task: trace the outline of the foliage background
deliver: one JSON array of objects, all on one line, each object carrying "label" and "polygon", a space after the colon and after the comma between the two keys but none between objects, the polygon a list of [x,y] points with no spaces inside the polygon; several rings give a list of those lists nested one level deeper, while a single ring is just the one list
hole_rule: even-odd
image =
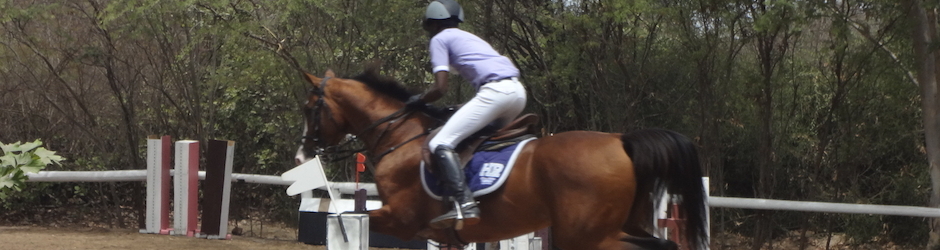
[{"label": "foliage background", "polygon": [[[904,4],[889,0],[795,1],[697,0],[463,0],[468,21],[461,27],[479,35],[519,65],[530,97],[528,111],[539,114],[545,131],[592,130],[623,132],[649,127],[674,129],[693,138],[700,148],[713,195],[797,200],[925,206],[929,185],[923,142],[920,97],[912,75],[911,31]],[[122,1],[88,0],[48,1],[0,0],[0,141],[44,139],[48,147],[71,160],[46,170],[92,170],[143,169],[146,135],[171,135],[175,139],[224,139],[236,141],[235,172],[277,175],[291,168],[301,126],[300,104],[305,86],[293,69],[263,44],[249,36],[282,39],[304,67],[318,75],[330,68],[342,75],[355,75],[369,59],[385,61],[384,73],[420,90],[431,77],[427,72],[426,35],[419,27],[426,0],[316,0]],[[143,183],[30,183],[30,188],[7,199],[1,210],[6,224],[95,224],[131,228],[142,220]],[[812,235],[846,234],[854,244],[894,242],[909,247],[926,243],[927,227],[920,218],[716,209],[712,211],[713,233],[749,236],[753,249],[787,234]],[[292,221],[296,200],[283,195],[282,188],[239,183],[233,198],[233,220]],[[442,103],[459,103],[474,93],[466,84],[457,84]],[[328,171],[336,182],[352,177],[351,164],[342,161]],[[917,1],[935,12],[937,4]]]}]

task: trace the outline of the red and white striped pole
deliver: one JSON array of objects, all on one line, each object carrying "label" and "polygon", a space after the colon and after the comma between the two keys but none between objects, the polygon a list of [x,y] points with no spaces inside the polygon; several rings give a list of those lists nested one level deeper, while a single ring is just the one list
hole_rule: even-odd
[{"label": "red and white striped pole", "polygon": [[198,231],[197,227],[198,205],[198,182],[199,152],[199,142],[192,140],[176,141],[176,158],[174,182],[174,220],[173,235],[184,235],[190,237],[194,237]]}]

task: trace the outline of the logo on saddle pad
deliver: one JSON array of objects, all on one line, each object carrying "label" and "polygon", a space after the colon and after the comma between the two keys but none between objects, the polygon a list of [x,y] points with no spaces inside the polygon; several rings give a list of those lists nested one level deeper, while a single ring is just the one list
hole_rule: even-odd
[{"label": "logo on saddle pad", "polygon": [[[481,196],[492,192],[501,187],[508,177],[519,153],[524,145],[535,138],[530,138],[513,145],[494,151],[479,151],[474,153],[473,157],[464,168],[464,171],[468,186],[473,193],[474,197]],[[422,183],[425,190],[432,198],[440,200],[444,193],[444,188],[440,185],[439,178],[433,173],[426,168],[426,164],[422,161],[421,168]]]}]

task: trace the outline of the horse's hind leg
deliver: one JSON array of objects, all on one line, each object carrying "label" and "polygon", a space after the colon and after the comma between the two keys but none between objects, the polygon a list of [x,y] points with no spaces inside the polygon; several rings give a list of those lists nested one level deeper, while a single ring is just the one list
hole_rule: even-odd
[{"label": "horse's hind leg", "polygon": [[617,232],[616,237],[606,238],[599,244],[599,249],[618,249],[641,250],[676,250],[680,247],[674,242],[657,238],[651,233],[654,229],[652,216],[653,212],[653,204],[649,200],[649,193],[642,193],[635,200],[626,223],[621,227],[622,232]]},{"label": "horse's hind leg", "polygon": [[646,237],[653,237],[651,232],[655,231],[654,222],[654,202],[651,198],[651,193],[652,187],[648,186],[637,186],[638,190],[635,199],[633,200],[629,215],[622,228],[623,232],[633,236]]},{"label": "horse's hind leg", "polygon": [[624,233],[619,235],[619,238],[615,240],[606,238],[599,249],[622,250],[678,250],[678,245],[671,241],[659,239],[654,237],[648,237],[632,236]]},{"label": "horse's hind leg", "polygon": [[570,230],[575,227],[566,228],[558,225],[552,226],[553,243],[561,249],[568,250],[582,249],[587,250],[672,250],[678,249],[678,245],[671,241],[659,239],[648,235],[632,235],[613,229],[609,231],[605,230]]},{"label": "horse's hind leg", "polygon": [[653,216],[653,203],[650,199],[650,193],[643,191],[650,189],[648,188],[638,193],[628,218],[622,229],[625,234],[620,240],[634,246],[638,249],[678,249],[677,244],[671,241],[657,238],[653,236],[651,232],[655,230]]},{"label": "horse's hind leg", "polygon": [[621,233],[615,236],[606,237],[602,239],[588,239],[588,238],[561,240],[553,237],[553,242],[561,249],[569,250],[573,249],[622,250],[678,250],[678,245],[671,241],[650,237],[643,237],[631,236],[624,233]]},{"label": "horse's hind leg", "polygon": [[619,239],[630,246],[633,246],[633,248],[623,248],[626,249],[632,249],[665,250],[674,250],[678,249],[678,245],[672,241],[659,239],[654,237],[642,237],[626,235]]}]

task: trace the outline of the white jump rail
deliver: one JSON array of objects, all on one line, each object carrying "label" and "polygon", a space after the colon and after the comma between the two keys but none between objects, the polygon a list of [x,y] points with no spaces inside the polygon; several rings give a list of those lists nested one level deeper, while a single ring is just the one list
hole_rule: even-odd
[{"label": "white jump rail", "polygon": [[[27,182],[113,182],[136,181],[147,181],[147,174],[146,170],[112,170],[110,171],[42,171],[38,173],[30,173]],[[283,181],[280,176],[232,173],[232,182],[238,182],[290,186],[294,181]],[[330,182],[330,187],[342,194],[354,194],[358,184],[351,182]],[[379,195],[375,183],[359,183],[357,188],[366,189],[368,195],[373,196]],[[205,171],[198,171],[200,181],[205,179]],[[170,175],[175,175],[171,169]]]}]

